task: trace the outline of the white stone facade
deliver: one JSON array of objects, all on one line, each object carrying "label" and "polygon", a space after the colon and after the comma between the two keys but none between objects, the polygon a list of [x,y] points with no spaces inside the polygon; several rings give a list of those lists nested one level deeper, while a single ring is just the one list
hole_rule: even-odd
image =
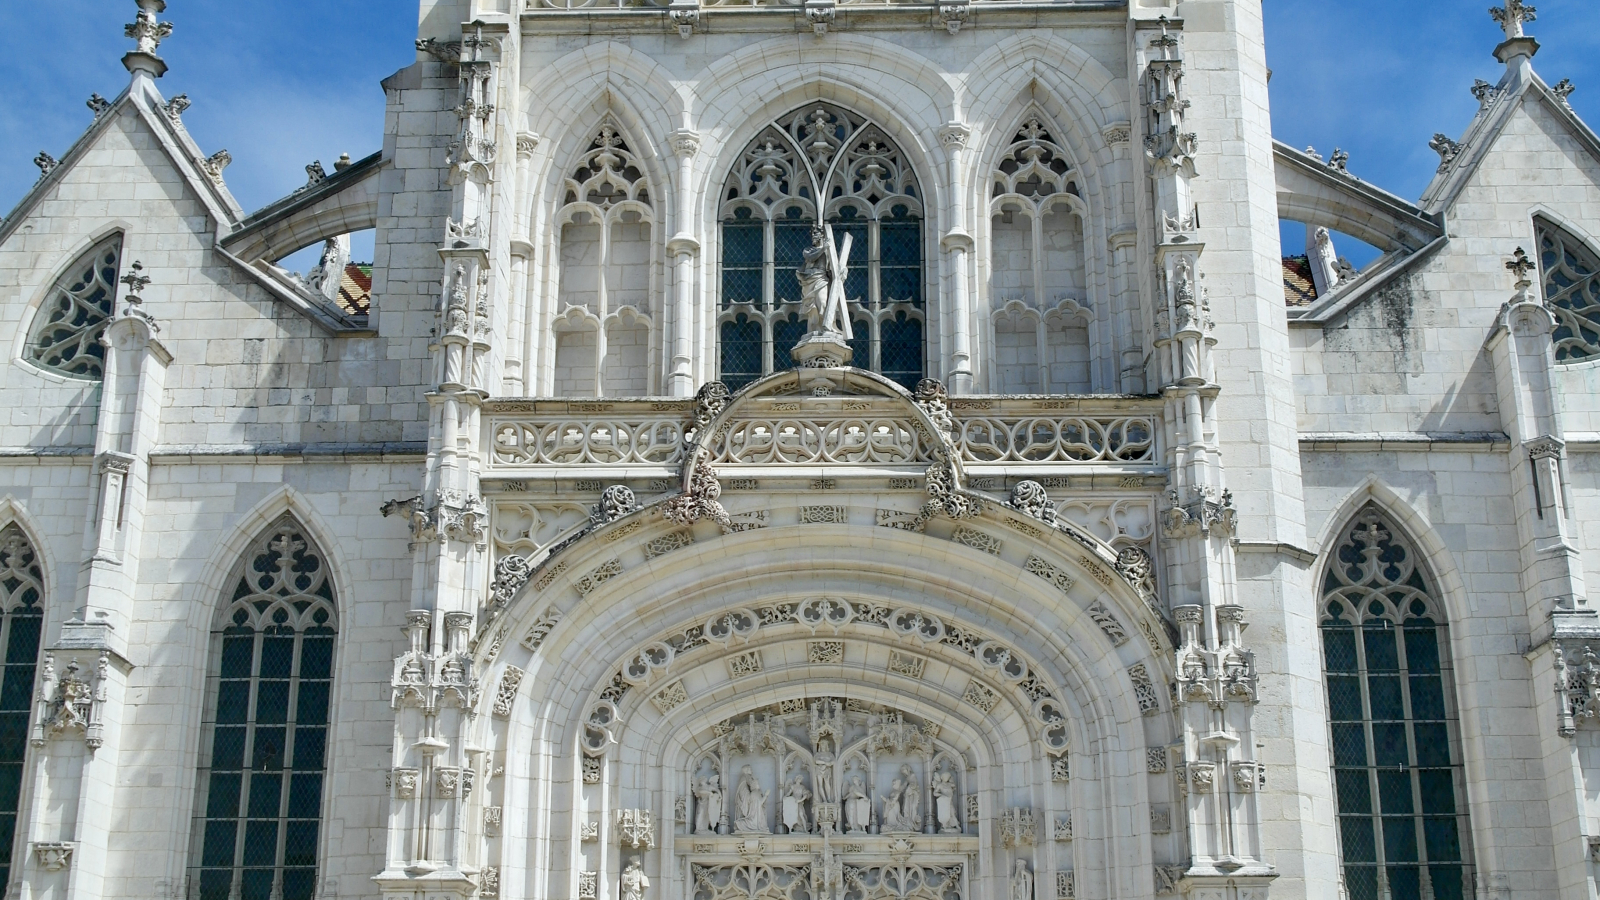
[{"label": "white stone facade", "polygon": [[[1505,74],[1459,141],[1439,136],[1439,176],[1415,205],[1271,139],[1258,1],[755,3],[424,0],[416,63],[388,78],[385,147],[248,216],[226,190],[227,154],[200,151],[161,91],[164,0],[138,0],[129,84],[0,225],[0,314],[16,334],[0,380],[0,832],[14,810],[8,898],[513,898],[521,900],[1040,900],[1071,898],[1595,897],[1600,844],[1600,620],[1586,590],[1600,566],[1600,139],[1535,71],[1522,3],[1497,9]],[[854,327],[839,360],[791,368],[789,347],[832,331],[799,315],[801,255],[821,221],[854,240],[839,295]],[[1321,266],[1311,304],[1285,307],[1279,218],[1359,236],[1385,252],[1358,274]],[[353,310],[273,264],[295,250],[375,228],[370,313]]]}]

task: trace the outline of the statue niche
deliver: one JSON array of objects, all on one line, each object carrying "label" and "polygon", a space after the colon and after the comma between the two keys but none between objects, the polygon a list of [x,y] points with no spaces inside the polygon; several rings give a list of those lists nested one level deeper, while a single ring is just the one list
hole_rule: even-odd
[{"label": "statue niche", "polygon": [[689,821],[693,834],[767,834],[962,834],[962,783],[968,766],[965,754],[939,739],[940,727],[894,709],[835,698],[819,698],[755,710],[717,725],[691,758],[687,781],[695,807]]}]

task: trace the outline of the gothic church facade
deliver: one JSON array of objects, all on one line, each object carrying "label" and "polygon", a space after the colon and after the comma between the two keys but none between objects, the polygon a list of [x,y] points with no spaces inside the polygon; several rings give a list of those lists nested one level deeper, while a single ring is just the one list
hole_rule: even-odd
[{"label": "gothic church facade", "polygon": [[[9,897],[231,900],[937,900],[1594,898],[1600,863],[1600,618],[1586,586],[1600,570],[1600,139],[1534,66],[1533,9],[1506,0],[1483,26],[1505,71],[1457,138],[1437,136],[1438,175],[1414,203],[1271,138],[1260,0],[422,0],[415,62],[387,79],[384,146],[249,214],[227,190],[228,153],[200,149],[182,124],[188,98],[162,95],[165,0],[138,0],[125,91],[90,101],[94,121],[0,224],[0,316],[13,336],[0,393],[0,875]],[[1359,270],[1338,260],[1333,231],[1381,251]],[[1307,255],[1285,260],[1279,221],[1307,224]],[[349,235],[371,230],[371,266],[350,261]],[[305,275],[278,263],[318,245],[323,259]]]}]

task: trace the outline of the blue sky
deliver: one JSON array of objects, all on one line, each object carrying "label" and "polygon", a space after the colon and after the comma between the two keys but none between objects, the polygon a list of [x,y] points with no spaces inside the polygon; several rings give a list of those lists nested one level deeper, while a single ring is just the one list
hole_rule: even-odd
[{"label": "blue sky", "polygon": [[[168,97],[186,92],[194,102],[184,121],[205,151],[227,148],[235,159],[227,174],[229,186],[246,209],[257,209],[304,183],[304,165],[318,158],[329,168],[342,151],[357,159],[381,147],[384,98],[378,82],[415,59],[416,0],[171,0],[165,17],[177,28],[160,50],[172,69],[159,86]],[[1427,141],[1437,131],[1458,138],[1477,107],[1468,90],[1475,78],[1497,81],[1503,69],[1490,55],[1500,33],[1486,12],[1487,0],[1265,0],[1275,136],[1296,147],[1314,145],[1326,156],[1338,145],[1350,153],[1353,173],[1408,200],[1419,196],[1438,161]],[[121,32],[135,11],[133,0],[0,1],[0,83],[12,85],[0,110],[0,211],[9,210],[38,177],[31,160],[41,150],[60,156],[92,120],[84,102],[93,91],[112,98],[127,82],[120,58],[130,45]],[[1537,0],[1539,19],[1528,28],[1544,45],[1534,64],[1548,82],[1570,77],[1578,87],[1571,101],[1585,121],[1600,125],[1600,7],[1595,0]],[[1304,241],[1298,225],[1285,228],[1285,252],[1298,252]],[[1361,264],[1366,256],[1346,242],[1339,249]]]}]

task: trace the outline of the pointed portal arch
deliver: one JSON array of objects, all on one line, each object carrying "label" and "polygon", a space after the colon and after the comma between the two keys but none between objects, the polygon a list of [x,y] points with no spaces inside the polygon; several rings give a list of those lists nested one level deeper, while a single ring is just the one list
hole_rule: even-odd
[{"label": "pointed portal arch", "polygon": [[1553,334],[1557,362],[1580,362],[1600,357],[1600,259],[1582,240],[1542,217],[1534,219],[1539,247],[1539,258],[1543,295],[1547,306],[1556,319],[1557,326]]},{"label": "pointed portal arch", "polygon": [[1321,628],[1328,699],[1333,771],[1346,889],[1351,900],[1377,900],[1381,897],[1460,898],[1471,894],[1472,870],[1459,727],[1446,620],[1431,577],[1423,570],[1416,547],[1374,506],[1368,505],[1341,532],[1321,584]]},{"label": "pointed portal arch", "polygon": [[845,289],[852,322],[852,363],[913,389],[925,371],[925,326],[922,193],[910,161],[882,128],[858,114],[827,103],[811,103],[772,122],[740,153],[724,185],[721,209],[722,276],[719,317],[720,379],[736,390],[766,374],[794,367],[790,352],[807,331],[796,272],[819,218],[833,227],[837,243],[853,236]]},{"label": "pointed portal arch", "polygon": [[323,807],[325,755],[337,614],[335,589],[325,555],[293,515],[286,513],[256,538],[231,574],[213,630],[189,874],[201,900],[260,897],[311,900],[315,889]]},{"label": "pointed portal arch", "polygon": [[34,317],[25,354],[29,362],[44,369],[73,378],[98,381],[104,374],[104,347],[99,342],[113,311],[123,238],[122,232],[117,232],[102,240],[74,261],[53,283]]}]

